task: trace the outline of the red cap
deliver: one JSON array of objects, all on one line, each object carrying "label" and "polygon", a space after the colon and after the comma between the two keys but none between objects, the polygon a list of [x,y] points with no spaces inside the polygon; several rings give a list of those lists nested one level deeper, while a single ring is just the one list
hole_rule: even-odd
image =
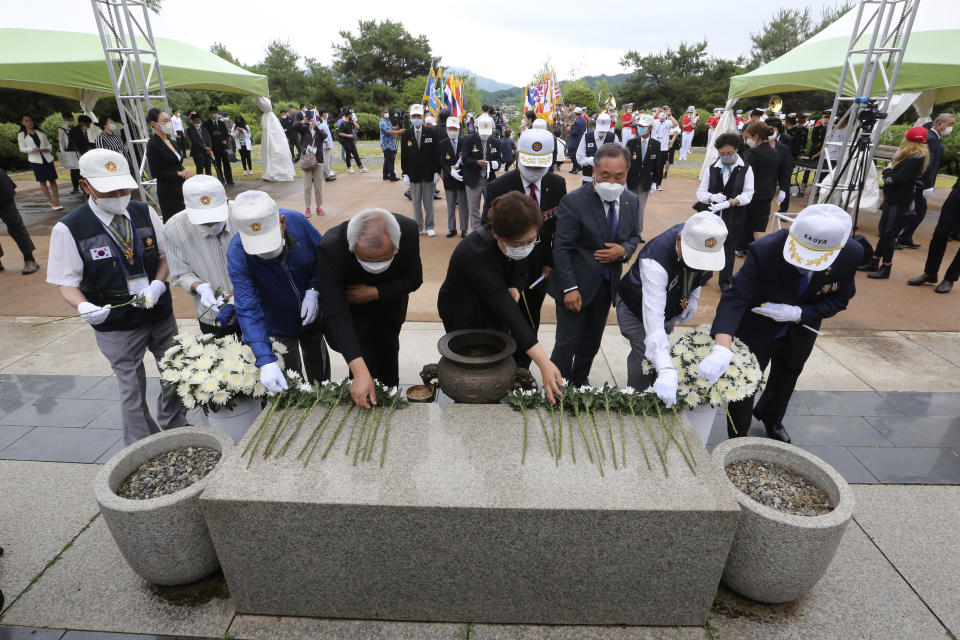
[{"label": "red cap", "polygon": [[916,126],[905,132],[905,140],[926,144],[928,134],[928,130],[921,126]]}]

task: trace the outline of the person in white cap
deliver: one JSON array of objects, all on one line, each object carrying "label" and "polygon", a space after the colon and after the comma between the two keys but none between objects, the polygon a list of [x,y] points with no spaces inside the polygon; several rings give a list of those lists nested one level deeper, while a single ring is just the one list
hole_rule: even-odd
[{"label": "person in white cap", "polygon": [[672,129],[678,126],[676,119],[669,114],[669,109],[665,107],[658,112],[651,132],[652,138],[656,139],[660,144],[660,158],[659,158],[661,181],[666,177],[666,173],[669,169],[669,163],[668,161],[671,143]]},{"label": "person in white cap", "polygon": [[244,342],[252,348],[261,382],[270,392],[277,393],[287,389],[287,380],[271,345],[271,340],[278,340],[287,349],[284,368],[300,374],[305,371],[307,379],[314,382],[330,379],[329,357],[321,328],[316,253],[322,236],[301,213],[287,209],[279,209],[273,199],[262,191],[249,191],[239,194],[229,207],[229,219],[238,231],[231,241],[227,254],[229,275],[232,283],[237,316]]},{"label": "person in white cap", "polygon": [[[668,336],[677,324],[685,324],[696,314],[702,286],[724,265],[723,244],[728,231],[722,220],[710,212],[698,212],[684,223],[675,225],[649,241],[639,253],[636,261],[619,282],[619,302],[616,306],[618,323],[622,334],[630,341],[631,351],[627,359],[627,384],[641,392],[654,384],[654,390],[668,408],[675,404],[678,385],[678,375],[672,360]],[[646,356],[656,368],[656,382],[642,370],[642,363]]]},{"label": "person in white cap", "polygon": [[467,202],[470,216],[471,230],[477,230],[481,225],[481,197],[486,191],[488,184],[496,178],[496,171],[500,168],[501,158],[501,146],[498,138],[494,137],[494,119],[487,114],[483,114],[476,119],[476,133],[466,138],[463,153],[463,176],[466,187]]},{"label": "person in white cap", "polygon": [[435,236],[434,225],[433,195],[435,186],[440,180],[440,160],[438,151],[439,141],[436,129],[424,125],[423,104],[412,104],[410,108],[411,126],[405,130],[401,137],[401,167],[404,183],[410,190],[414,216],[420,233],[425,233],[431,237]]},{"label": "person in white cap", "polygon": [[[81,187],[90,199],[57,222],[51,232],[47,281],[58,286],[61,295],[94,329],[98,347],[110,363],[118,382],[121,400],[121,418],[126,446],[157,431],[186,425],[185,409],[177,396],[159,395],[157,422],[152,418],[148,408],[143,358],[148,348],[159,361],[178,331],[172,310],[172,299],[166,283],[169,272],[165,252],[163,225],[156,211],[145,203],[130,201],[130,192],[138,187],[122,154],[106,149],[92,149],[80,157]],[[144,301],[135,305],[129,302],[141,293]]]},{"label": "person in white cap", "polygon": [[222,182],[209,175],[197,175],[185,181],[183,187],[185,209],[168,220],[164,230],[172,283],[182,288],[192,296],[201,331],[205,334],[225,335],[239,332],[239,327],[234,323],[217,326],[216,319],[225,302],[233,296],[227,265],[227,249],[237,229],[228,218],[228,203]]},{"label": "person in white cap", "polygon": [[638,196],[640,222],[642,227],[644,210],[650,191],[655,192],[660,181],[662,168],[659,161],[660,143],[652,137],[653,118],[649,113],[636,116],[636,136],[628,140],[625,146],[631,158],[627,182],[627,188]]},{"label": "person in white cap", "polygon": [[702,360],[698,369],[699,376],[712,385],[725,373],[732,359],[731,343],[734,336],[740,338],[757,357],[761,370],[770,369],[764,390],[755,407],[753,397],[728,405],[733,425],[728,425],[728,436],[748,436],[752,415],[762,422],[768,437],[790,443],[790,438],[782,423],[789,401],[804,365],[812,350],[823,319],[831,317],[845,309],[856,291],[854,277],[863,256],[862,246],[850,237],[853,221],[843,209],[829,204],[816,204],[802,210],[790,227],[765,236],[750,243],[745,261],[733,280],[733,287],[724,293],[718,305],[711,332],[716,342],[709,356]]},{"label": "person in white cap", "polygon": [[582,182],[585,184],[593,181],[594,165],[594,158],[599,148],[608,143],[617,143],[618,139],[613,129],[609,114],[601,113],[597,118],[595,130],[586,132],[582,137],[576,152],[576,161],[582,168]]},{"label": "person in white cap", "polygon": [[438,147],[446,201],[448,230],[446,237],[451,238],[457,236],[457,210],[459,206],[459,214],[461,237],[466,237],[469,226],[469,213],[464,182],[463,180],[461,155],[465,145],[466,138],[460,134],[460,120],[454,116],[450,116],[445,119],[446,136],[441,139]]},{"label": "person in white cap", "polygon": [[680,161],[686,160],[691,148],[693,138],[699,119],[699,117],[694,106],[690,106],[681,121],[681,136]]}]

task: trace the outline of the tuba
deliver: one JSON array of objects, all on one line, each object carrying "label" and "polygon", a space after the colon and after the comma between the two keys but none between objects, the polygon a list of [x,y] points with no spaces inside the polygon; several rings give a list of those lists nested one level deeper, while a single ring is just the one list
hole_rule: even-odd
[{"label": "tuba", "polygon": [[608,92],[608,97],[604,103],[604,110],[610,107],[616,108],[616,101],[612,92]]},{"label": "tuba", "polygon": [[770,98],[768,107],[772,113],[778,113],[782,111],[783,102],[780,96],[775,95]]}]

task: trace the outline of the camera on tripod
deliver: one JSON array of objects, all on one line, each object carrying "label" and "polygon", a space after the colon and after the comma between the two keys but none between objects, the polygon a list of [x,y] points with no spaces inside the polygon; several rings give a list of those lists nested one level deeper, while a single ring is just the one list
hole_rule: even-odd
[{"label": "camera on tripod", "polygon": [[859,97],[855,99],[855,103],[861,106],[857,113],[857,119],[863,132],[871,132],[878,121],[886,119],[888,114],[878,110],[878,103],[876,99],[864,97]]},{"label": "camera on tripod", "polygon": [[410,124],[409,115],[406,109],[398,107],[393,109],[390,116],[391,124],[396,128],[409,128]]}]

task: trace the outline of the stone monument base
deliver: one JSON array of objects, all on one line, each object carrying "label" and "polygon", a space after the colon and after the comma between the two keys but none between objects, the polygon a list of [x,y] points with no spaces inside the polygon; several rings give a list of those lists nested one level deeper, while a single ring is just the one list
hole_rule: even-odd
[{"label": "stone monument base", "polygon": [[[570,427],[565,425],[563,454],[558,466],[551,456],[535,413],[529,413],[527,460],[521,465],[523,423],[520,414],[502,405],[414,405],[394,413],[384,467],[380,468],[380,444],[371,461],[354,463],[345,453],[351,417],[325,461],[319,458],[344,410],[338,409],[308,467],[296,457],[323,412],[317,408],[306,421],[284,457],[265,459],[258,453],[249,467],[241,454],[255,427],[222,463],[219,474],[200,499],[237,611],[251,614],[421,621],[612,625],[704,625],[734,536],[739,508],[725,478],[692,430],[686,435],[697,464],[694,475],[672,443],[667,452],[668,478],[646,431],[643,436],[652,468],[647,467],[633,423],[626,419],[626,466],[614,471],[607,442],[604,477],[589,459],[579,432],[574,428],[576,465],[569,449]],[[614,438],[618,459],[622,456],[619,424],[614,416]],[[606,436],[606,422],[600,415],[601,433]]]}]

